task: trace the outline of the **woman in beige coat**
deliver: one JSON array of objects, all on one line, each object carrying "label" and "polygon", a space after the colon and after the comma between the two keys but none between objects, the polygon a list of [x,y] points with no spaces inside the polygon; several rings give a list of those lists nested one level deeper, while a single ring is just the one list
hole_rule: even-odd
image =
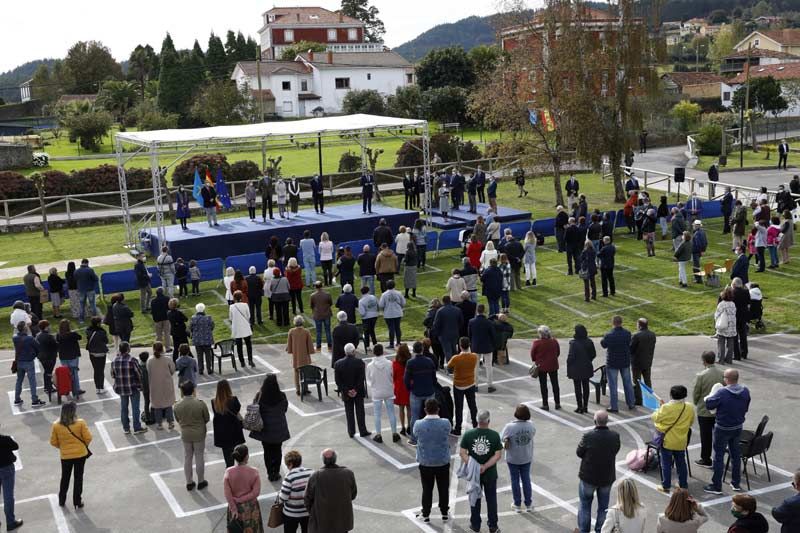
[{"label": "woman in beige coat", "polygon": [[286,350],[292,357],[292,364],[294,371],[294,379],[296,394],[300,396],[300,389],[298,369],[303,366],[312,364],[311,354],[314,352],[314,346],[310,332],[304,328],[304,321],[303,317],[298,315],[294,319],[294,327],[289,331]]},{"label": "woman in beige coat", "polygon": [[149,358],[147,362],[151,407],[155,413],[156,426],[159,430],[163,429],[162,421],[166,417],[170,430],[174,429],[174,419],[173,406],[176,400],[173,376],[175,372],[175,365],[171,357],[164,357],[164,347],[160,341],[153,344],[153,357]]}]

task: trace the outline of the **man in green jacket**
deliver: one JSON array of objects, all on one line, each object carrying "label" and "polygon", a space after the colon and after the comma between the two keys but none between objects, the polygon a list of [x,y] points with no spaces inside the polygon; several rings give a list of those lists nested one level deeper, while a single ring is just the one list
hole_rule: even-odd
[{"label": "man in green jacket", "polygon": [[712,387],[716,384],[724,385],[723,380],[723,371],[715,365],[715,351],[704,351],[701,356],[704,369],[696,375],[693,391],[693,401],[696,407],[698,424],[700,429],[701,449],[701,458],[695,461],[696,465],[706,468],[712,468],[712,463],[711,457],[713,430],[715,423],[715,414],[707,409],[704,398],[711,393]]},{"label": "man in green jacket", "polygon": [[[174,406],[175,417],[181,427],[181,437],[184,447],[184,472],[186,480],[186,489],[191,492],[196,486],[198,490],[204,489],[209,485],[204,476],[204,450],[207,424],[210,418],[207,406],[203,401],[194,397],[195,387],[192,381],[186,381],[180,384],[183,399]],[[197,485],[193,480],[192,473],[192,462],[193,458],[198,479]]]}]

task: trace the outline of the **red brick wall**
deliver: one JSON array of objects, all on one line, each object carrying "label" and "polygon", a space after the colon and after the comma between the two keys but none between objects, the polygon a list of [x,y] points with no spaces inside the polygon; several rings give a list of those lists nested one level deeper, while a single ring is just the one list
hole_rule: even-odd
[{"label": "red brick wall", "polygon": [[[305,40],[313,42],[326,43],[334,41],[328,41],[327,28],[292,28],[294,31],[294,43]],[[357,39],[353,41],[348,40],[348,28],[337,28],[337,40],[334,42],[343,43],[362,43],[364,37],[362,28],[357,28]],[[274,45],[292,44],[286,42],[284,38],[284,29],[272,29],[272,41]]]}]

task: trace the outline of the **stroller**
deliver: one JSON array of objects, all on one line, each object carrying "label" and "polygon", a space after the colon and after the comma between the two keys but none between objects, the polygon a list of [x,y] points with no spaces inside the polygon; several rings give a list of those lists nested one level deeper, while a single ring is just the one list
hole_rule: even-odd
[{"label": "stroller", "polygon": [[757,331],[764,331],[766,327],[763,321],[763,296],[757,283],[748,283],[747,285],[749,289],[751,299],[749,308],[750,314],[750,321]]}]

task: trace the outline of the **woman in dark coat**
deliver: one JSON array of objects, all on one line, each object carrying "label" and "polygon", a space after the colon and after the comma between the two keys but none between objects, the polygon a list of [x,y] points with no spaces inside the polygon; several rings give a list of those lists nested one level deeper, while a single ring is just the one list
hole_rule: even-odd
[{"label": "woman in dark coat", "polygon": [[276,481],[280,479],[280,469],[282,457],[282,443],[290,438],[286,414],[288,407],[288,402],[285,394],[280,391],[276,374],[268,374],[265,379],[255,401],[259,404],[259,408],[263,424],[262,431],[251,431],[249,437],[261,441],[264,452],[264,458],[269,481]]},{"label": "woman in dark coat", "polygon": [[567,359],[567,377],[573,380],[576,398],[577,408],[575,412],[581,414],[588,412],[588,404],[590,380],[594,373],[593,361],[596,356],[596,350],[593,342],[589,337],[586,329],[582,324],[577,324],[574,329],[574,338],[570,341]]},{"label": "woman in dark coat", "polygon": [[168,304],[169,309],[167,313],[167,318],[170,324],[170,329],[173,345],[173,361],[176,361],[178,357],[178,351],[181,344],[189,344],[188,340],[187,323],[188,319],[183,312],[179,310],[179,301],[175,298],[171,298]]},{"label": "woman in dark coat", "polygon": [[191,217],[189,203],[190,195],[184,190],[183,185],[179,185],[175,198],[176,202],[176,216],[180,221],[182,229],[187,231],[187,219]]},{"label": "woman in dark coat", "polygon": [[112,305],[112,310],[114,329],[116,333],[122,341],[129,342],[133,328],[133,313],[124,300],[124,294],[121,293],[116,295],[116,303]]},{"label": "woman in dark coat", "polygon": [[234,466],[233,451],[237,445],[245,443],[242,421],[239,414],[241,409],[241,405],[237,397],[233,395],[228,380],[222,379],[217,383],[216,396],[210,401],[213,415],[214,445],[222,449],[226,467]]},{"label": "woman in dark coat", "polygon": [[113,294],[110,299],[102,322],[108,329],[108,335],[110,335],[113,341],[114,351],[118,349],[120,338],[115,326],[115,323],[113,313],[113,308],[118,299],[119,294]]},{"label": "woman in dark coat", "polygon": [[558,380],[558,376],[560,348],[558,342],[552,335],[550,328],[544,325],[537,327],[538,339],[533,342],[530,354],[532,362],[537,366],[542,400],[542,409],[549,410],[548,397],[548,388],[547,381],[549,377],[552,387],[555,406],[557,410],[561,409],[560,400],[560,390]]},{"label": "woman in dark coat", "polygon": [[591,241],[586,241],[584,248],[579,258],[579,275],[584,283],[584,293],[586,302],[590,302],[590,295],[592,300],[596,300],[596,289],[595,278],[597,273],[596,256],[595,250]]}]

